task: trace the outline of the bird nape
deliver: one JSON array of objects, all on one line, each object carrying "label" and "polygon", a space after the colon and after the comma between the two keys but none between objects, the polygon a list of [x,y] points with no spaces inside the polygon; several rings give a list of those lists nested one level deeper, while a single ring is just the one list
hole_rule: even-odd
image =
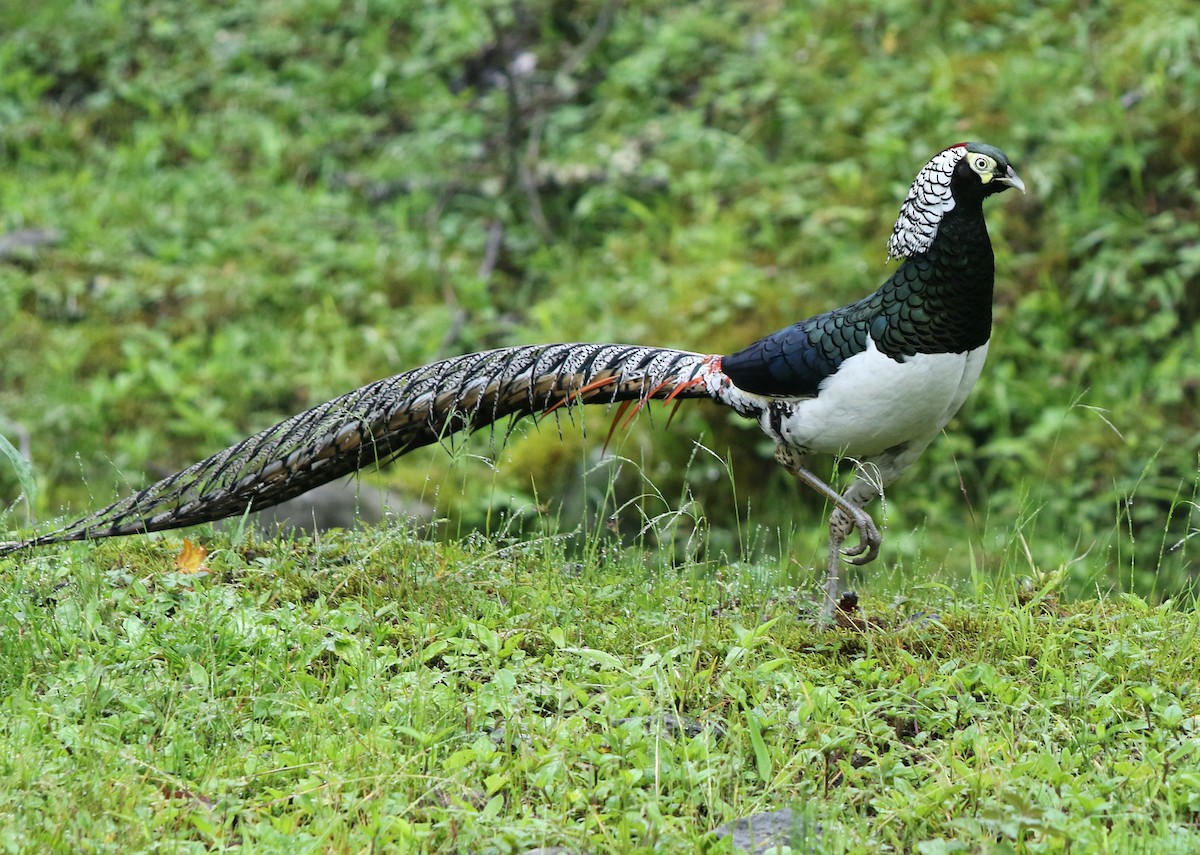
[{"label": "bird nape", "polygon": [[[878,557],[882,535],[864,508],[919,457],[962,404],[981,373],[990,334],[995,262],[981,207],[984,199],[1010,187],[1025,188],[1002,151],[983,143],[959,143],[938,153],[916,175],[889,240],[889,256],[904,260],[877,290],[857,302],[790,325],[730,355],[709,355],[656,347],[609,344],[552,344],[509,347],[447,359],[376,382],[294,416],[111,505],[47,534],[0,544],[0,553],[55,543],[159,531],[213,521],[273,506],[329,481],[434,442],[454,432],[477,430],[504,418],[543,414],[564,406],[601,404],[640,408],[653,399],[709,398],[755,420],[776,445],[776,458],[789,472],[833,503],[822,615],[833,617],[841,559],[863,565]],[[840,495],[807,467],[811,454],[831,454],[858,462],[850,487]],[[858,543],[842,548],[852,529],[858,529]]]}]

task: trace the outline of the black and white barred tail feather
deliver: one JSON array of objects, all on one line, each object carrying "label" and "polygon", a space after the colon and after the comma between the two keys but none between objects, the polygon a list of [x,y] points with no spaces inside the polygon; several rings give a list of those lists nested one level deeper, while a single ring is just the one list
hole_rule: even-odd
[{"label": "black and white barred tail feather", "polygon": [[475,431],[503,419],[544,413],[566,405],[709,397],[703,377],[712,359],[695,353],[652,347],[597,344],[552,344],[504,348],[452,358],[377,381],[284,421],[59,530],[25,541],[0,543],[0,553],[38,545],[166,530],[219,520],[276,505],[330,481],[462,431]]}]

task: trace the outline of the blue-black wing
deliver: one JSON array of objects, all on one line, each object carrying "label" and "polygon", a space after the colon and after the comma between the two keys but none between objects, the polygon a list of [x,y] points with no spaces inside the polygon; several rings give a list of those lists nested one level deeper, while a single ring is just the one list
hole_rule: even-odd
[{"label": "blue-black wing", "polygon": [[740,390],[761,395],[784,397],[815,397],[822,382],[836,371],[844,360],[866,349],[870,315],[862,302],[811,318],[768,335],[736,353],[723,357],[721,365],[723,371]]}]

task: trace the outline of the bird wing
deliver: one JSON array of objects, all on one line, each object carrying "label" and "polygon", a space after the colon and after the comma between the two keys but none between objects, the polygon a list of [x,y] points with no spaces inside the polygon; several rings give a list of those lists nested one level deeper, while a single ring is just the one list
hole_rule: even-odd
[{"label": "bird wing", "polygon": [[775,332],[733,354],[722,357],[721,368],[737,388],[745,392],[775,397],[804,398],[815,397],[823,381],[837,371],[843,360],[866,349],[869,329],[869,316],[864,310],[866,303],[861,301],[856,304],[822,314]]}]

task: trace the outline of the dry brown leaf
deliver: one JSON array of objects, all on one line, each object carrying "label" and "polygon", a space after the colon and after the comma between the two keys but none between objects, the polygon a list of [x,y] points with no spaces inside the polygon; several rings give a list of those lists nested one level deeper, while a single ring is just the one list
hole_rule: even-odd
[{"label": "dry brown leaf", "polygon": [[192,573],[207,572],[208,568],[204,562],[208,553],[205,547],[194,544],[185,537],[182,548],[175,558],[175,568],[182,573]]}]

